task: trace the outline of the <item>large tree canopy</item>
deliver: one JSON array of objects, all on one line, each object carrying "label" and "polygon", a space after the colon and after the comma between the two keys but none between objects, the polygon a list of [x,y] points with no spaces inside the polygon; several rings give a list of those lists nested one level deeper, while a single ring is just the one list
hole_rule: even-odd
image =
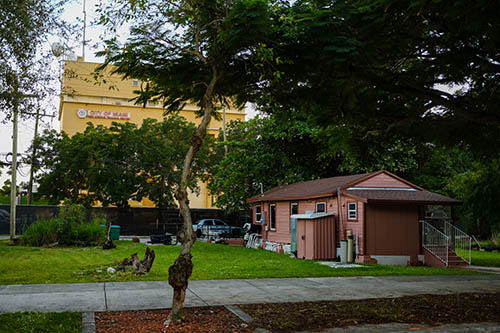
[{"label": "large tree canopy", "polygon": [[[210,165],[209,190],[217,196],[216,206],[231,212],[251,208],[245,201],[250,197],[276,186],[301,181],[347,174],[368,172],[384,169],[403,175],[411,173],[417,166],[417,152],[418,146],[407,141],[385,142],[372,141],[368,144],[356,140],[347,132],[348,139],[336,144],[339,148],[332,152],[321,137],[323,132],[319,126],[309,123],[300,117],[290,118],[285,122],[279,121],[274,117],[253,118],[247,122],[233,122],[228,127],[227,140],[222,142],[222,136],[216,147],[218,158],[216,163]],[[223,146],[228,146],[226,154]]]},{"label": "large tree canopy", "polygon": [[[147,118],[140,127],[131,123],[115,123],[109,128],[89,125],[83,133],[78,133],[70,137],[64,133],[58,134],[54,131],[46,131],[37,141],[38,150],[36,155],[37,171],[36,177],[40,185],[39,194],[50,200],[53,205],[65,201],[91,206],[99,201],[103,206],[114,205],[120,207],[127,207],[130,199],[140,201],[144,196],[154,202],[157,207],[174,207],[174,187],[179,183],[184,156],[189,146],[189,140],[194,130],[194,125],[181,117],[173,115],[160,122]],[[189,184],[190,189],[197,191],[197,179],[203,174],[209,164],[210,156],[208,140],[201,148],[202,153],[195,160]]]},{"label": "large tree canopy", "polygon": [[338,135],[339,127],[348,126],[362,138],[375,134],[381,136],[405,135],[424,141],[439,140],[445,143],[465,143],[488,155],[494,146],[500,142],[500,120],[498,87],[500,82],[500,19],[497,14],[500,10],[500,3],[493,1],[423,1],[362,0],[358,1],[295,1],[289,6],[281,6],[276,13],[282,23],[276,25],[273,48],[275,56],[281,59],[277,69],[281,74],[280,81],[269,75],[268,85],[261,85],[255,97],[265,110],[274,113],[305,112],[318,124],[325,125],[325,137]]}]

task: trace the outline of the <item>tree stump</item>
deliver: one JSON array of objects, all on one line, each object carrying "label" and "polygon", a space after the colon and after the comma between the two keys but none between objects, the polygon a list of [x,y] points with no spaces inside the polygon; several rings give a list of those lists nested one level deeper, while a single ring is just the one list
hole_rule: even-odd
[{"label": "tree stump", "polygon": [[149,273],[155,258],[155,254],[154,251],[147,247],[143,260],[139,260],[138,253],[133,254],[130,258],[125,258],[122,262],[118,267],[119,270],[125,271],[128,266],[131,266],[135,272],[143,274]]}]

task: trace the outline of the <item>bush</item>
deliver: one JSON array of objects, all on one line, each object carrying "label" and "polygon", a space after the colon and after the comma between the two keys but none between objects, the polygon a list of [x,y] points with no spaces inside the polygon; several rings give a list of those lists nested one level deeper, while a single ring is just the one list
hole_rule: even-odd
[{"label": "bush", "polygon": [[105,240],[105,229],[100,225],[107,223],[104,217],[94,217],[90,222],[85,220],[85,208],[80,205],[71,205],[70,207],[62,207],[58,217],[45,221],[38,221],[29,227],[24,233],[21,238],[22,244],[33,246],[46,246],[55,244],[69,246],[75,245],[82,246],[89,246],[102,244]]}]

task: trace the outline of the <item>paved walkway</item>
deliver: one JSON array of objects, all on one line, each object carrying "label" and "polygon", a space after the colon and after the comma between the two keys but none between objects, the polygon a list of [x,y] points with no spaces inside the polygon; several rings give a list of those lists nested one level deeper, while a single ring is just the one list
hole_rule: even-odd
[{"label": "paved walkway", "polygon": [[[218,280],[190,281],[185,303],[187,307],[235,304],[341,300],[407,296],[421,294],[445,294],[469,292],[500,292],[500,277],[496,275],[480,275],[476,276],[356,277],[264,279]],[[25,285],[0,285],[0,312],[35,311],[53,312],[64,311],[73,311],[84,312],[165,308],[171,307],[172,289],[167,282],[112,282],[108,283]]]}]

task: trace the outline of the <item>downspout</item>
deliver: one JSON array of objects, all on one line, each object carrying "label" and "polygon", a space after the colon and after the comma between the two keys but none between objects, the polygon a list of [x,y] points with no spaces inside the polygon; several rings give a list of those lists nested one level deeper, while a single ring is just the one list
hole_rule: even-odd
[{"label": "downspout", "polygon": [[338,207],[338,211],[339,229],[339,241],[344,239],[344,233],[343,218],[341,202],[341,192],[340,187],[337,187],[337,193]]}]

